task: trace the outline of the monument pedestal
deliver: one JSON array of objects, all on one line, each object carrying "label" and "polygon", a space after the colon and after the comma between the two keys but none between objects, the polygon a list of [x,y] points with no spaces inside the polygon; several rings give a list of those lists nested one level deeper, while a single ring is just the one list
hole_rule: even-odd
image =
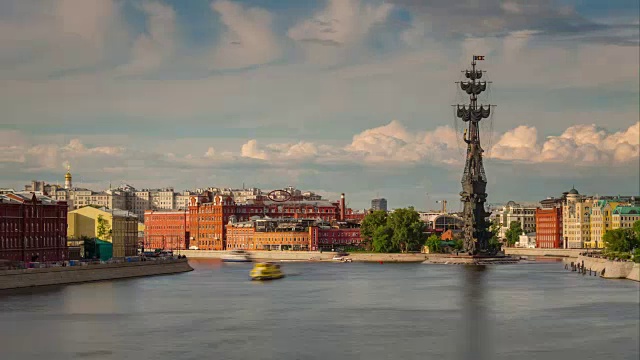
[{"label": "monument pedestal", "polygon": [[510,256],[502,255],[487,256],[485,255],[444,255],[437,254],[439,255],[430,255],[428,259],[423,262],[423,264],[441,264],[464,265],[487,265],[510,264],[514,264],[519,262],[519,258],[515,258]]}]

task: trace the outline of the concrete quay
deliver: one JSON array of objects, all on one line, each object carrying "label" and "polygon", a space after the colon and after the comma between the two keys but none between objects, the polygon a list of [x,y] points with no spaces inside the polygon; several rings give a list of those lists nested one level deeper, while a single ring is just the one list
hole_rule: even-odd
[{"label": "concrete quay", "polygon": [[[337,252],[298,251],[247,251],[251,257],[257,260],[263,260],[267,261],[276,260],[319,261],[331,261]],[[347,258],[355,262],[393,262],[420,263],[427,259],[429,255],[420,253],[407,253],[403,254],[397,253],[361,253],[356,252],[348,254]],[[181,250],[180,253],[186,255],[190,258],[222,258],[229,251],[197,250]]]},{"label": "concrete quay", "polygon": [[[582,265],[584,261],[584,267],[587,271],[591,270],[594,271],[603,278],[614,279],[627,279],[640,282],[640,264],[627,261],[614,261],[602,258],[598,258],[585,256],[578,256],[577,259],[565,259],[563,262],[568,265],[571,261]],[[604,274],[601,273],[604,269]]]},{"label": "concrete quay", "polygon": [[441,254],[430,254],[429,258],[422,263],[425,264],[439,264],[462,265],[490,265],[511,264],[515,264],[519,262],[519,258],[508,256],[475,256],[463,255]]},{"label": "concrete quay", "polygon": [[558,257],[562,257],[577,258],[581,253],[587,251],[584,249],[555,249],[551,248],[547,249],[543,248],[504,248],[505,255],[524,256],[539,256]]},{"label": "concrete quay", "polygon": [[14,289],[41,286],[70,284],[88,282],[140,277],[188,272],[193,270],[186,259],[136,262],[111,264],[100,264],[81,266],[11,270],[0,271],[0,290]]}]

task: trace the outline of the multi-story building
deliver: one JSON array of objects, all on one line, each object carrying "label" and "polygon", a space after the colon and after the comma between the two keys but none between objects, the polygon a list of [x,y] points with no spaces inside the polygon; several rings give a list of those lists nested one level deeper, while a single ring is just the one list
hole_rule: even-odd
[{"label": "multi-story building", "polygon": [[613,210],[612,217],[612,225],[613,229],[629,229],[633,228],[633,224],[640,219],[640,206],[618,206]]},{"label": "multi-story building", "polygon": [[563,221],[563,235],[565,248],[584,248],[586,243],[590,243],[590,238],[591,232],[590,225],[591,209],[594,201],[589,197],[581,196],[574,187],[566,194],[566,200],[563,205],[562,213]]},{"label": "multi-story building", "polygon": [[602,240],[603,235],[608,231],[613,229],[612,216],[614,210],[621,202],[599,199],[593,201],[593,205],[591,209],[590,224],[590,241],[585,244],[585,247],[590,248],[603,248],[604,244]]},{"label": "multi-story building", "polygon": [[13,261],[39,261],[43,262],[52,261],[59,261],[68,259],[67,236],[67,206],[65,202],[60,202],[37,193],[19,192],[0,195],[0,259],[7,259]]},{"label": "multi-story building", "polygon": [[510,201],[498,211],[495,216],[500,226],[498,236],[502,239],[506,238],[506,233],[513,221],[520,223],[524,233],[529,233],[536,232],[536,220],[535,218],[537,206],[533,205],[524,205],[518,204],[512,201]]},{"label": "multi-story building", "polygon": [[562,207],[560,203],[558,206],[550,208],[538,208],[535,213],[536,225],[536,248],[563,248],[563,226]]},{"label": "multi-story building", "polygon": [[195,246],[202,250],[220,250],[225,249],[226,231],[225,225],[229,222],[232,216],[238,222],[247,221],[254,217],[276,218],[311,219],[329,221],[342,221],[346,220],[345,198],[343,193],[339,202],[333,202],[325,200],[318,200],[314,201],[304,200],[294,201],[252,200],[242,203],[236,203],[230,195],[212,194],[208,192],[200,196],[193,196],[190,201],[189,212],[191,233],[190,246]]},{"label": "multi-story building", "polygon": [[[138,219],[136,215],[128,211],[117,209],[96,208],[91,206],[87,206],[68,213],[68,237],[71,239],[80,239],[81,237],[98,238],[101,240],[113,243],[113,257],[118,258],[137,255],[138,245]],[[100,234],[100,226],[104,226],[104,234]]]},{"label": "multi-story building", "polygon": [[359,228],[357,224],[342,223],[331,226],[324,222],[311,219],[254,219],[249,221],[237,222],[231,222],[226,225],[227,231],[226,249],[265,250],[315,251],[320,249],[331,250],[342,247],[360,246],[362,242]]},{"label": "multi-story building", "polygon": [[375,199],[372,199],[371,202],[371,209],[374,211],[380,210],[385,211],[387,211],[387,200],[384,198],[379,198]]},{"label": "multi-story building", "polygon": [[147,210],[144,215],[144,249],[151,249],[175,250],[180,249],[184,250],[189,248],[190,227],[189,214],[186,210],[180,211],[165,211]]}]

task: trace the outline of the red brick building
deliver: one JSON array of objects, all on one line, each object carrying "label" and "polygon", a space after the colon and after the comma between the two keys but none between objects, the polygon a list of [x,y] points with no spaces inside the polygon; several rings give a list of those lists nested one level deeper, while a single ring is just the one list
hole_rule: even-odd
[{"label": "red brick building", "polygon": [[346,247],[359,246],[362,242],[359,227],[328,228],[316,226],[314,219],[284,220],[262,219],[263,220],[230,223],[226,225],[226,236],[225,249],[230,250],[238,249],[251,250],[281,250],[304,251],[330,250],[340,247]]},{"label": "red brick building", "polygon": [[0,258],[15,261],[36,261],[41,262],[60,261],[68,259],[67,237],[67,203],[63,201],[57,201],[45,196],[33,193],[20,192],[0,195]]},{"label": "red brick building", "polygon": [[536,248],[562,248],[562,230],[563,226],[562,213],[562,207],[554,207],[552,208],[540,208],[536,209]]},{"label": "red brick building", "polygon": [[201,250],[220,250],[227,249],[226,242],[227,225],[232,217],[239,222],[247,221],[253,216],[273,218],[308,219],[331,221],[342,220],[346,218],[347,209],[344,204],[344,193],[339,201],[333,202],[325,200],[301,200],[280,202],[262,199],[251,200],[241,204],[236,204],[231,196],[207,193],[203,196],[191,198],[189,209],[191,240],[190,246],[196,246]]},{"label": "red brick building", "polygon": [[190,228],[189,213],[185,211],[160,211],[146,210],[144,216],[145,225],[144,240],[144,248],[150,250],[158,249],[169,250],[188,249],[190,245]]}]

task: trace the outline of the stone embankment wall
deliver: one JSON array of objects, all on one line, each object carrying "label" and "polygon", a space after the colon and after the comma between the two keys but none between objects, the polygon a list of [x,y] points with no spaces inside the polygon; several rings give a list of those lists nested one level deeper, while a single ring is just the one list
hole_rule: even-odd
[{"label": "stone embankment wall", "polygon": [[187,259],[179,259],[175,260],[152,261],[112,264],[101,264],[84,266],[62,267],[35,269],[9,270],[0,271],[0,290],[51,285],[57,285],[117,279],[179,273],[191,271],[194,269],[189,266]]},{"label": "stone embankment wall", "polygon": [[[614,261],[606,259],[583,256],[579,256],[575,262],[582,264],[584,260],[584,266],[587,271],[590,269],[600,274],[604,268],[605,271],[603,278],[622,279],[628,279],[636,281],[640,281],[640,264],[626,261]],[[569,262],[566,259],[565,262]]]},{"label": "stone embankment wall", "polygon": [[555,249],[533,248],[534,249],[526,248],[505,248],[505,255],[537,256],[547,256],[568,257],[577,258],[581,252],[586,251],[583,249]]},{"label": "stone embankment wall", "polygon": [[[292,251],[247,251],[254,259],[263,260],[316,260],[329,261],[337,254],[334,252],[324,252]],[[427,259],[428,255],[419,253],[417,254],[395,254],[373,253],[350,253],[347,257],[354,261],[371,262],[421,262]],[[181,250],[180,254],[184,254],[191,258],[221,258],[230,252],[224,251],[198,250]]]}]

